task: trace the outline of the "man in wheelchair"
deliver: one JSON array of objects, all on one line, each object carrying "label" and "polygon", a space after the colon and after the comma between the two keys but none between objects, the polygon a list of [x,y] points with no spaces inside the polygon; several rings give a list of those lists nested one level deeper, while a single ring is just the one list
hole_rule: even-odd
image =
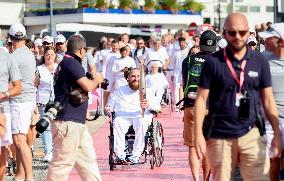
[{"label": "man in wheelchair", "polygon": [[[109,111],[115,111],[115,117],[113,121],[114,148],[114,150],[116,157],[116,163],[129,163],[134,164],[139,163],[139,159],[144,149],[145,143],[145,135],[147,131],[148,127],[151,123],[153,116],[150,111],[155,111],[161,108],[159,103],[153,95],[152,91],[146,88],[146,99],[140,101],[139,91],[140,71],[136,69],[129,69],[127,77],[128,85],[117,88],[111,96],[108,107]],[[135,138],[134,142],[132,155],[126,159],[125,146],[125,135],[132,124],[135,132]],[[142,109],[145,110],[143,116]]]}]

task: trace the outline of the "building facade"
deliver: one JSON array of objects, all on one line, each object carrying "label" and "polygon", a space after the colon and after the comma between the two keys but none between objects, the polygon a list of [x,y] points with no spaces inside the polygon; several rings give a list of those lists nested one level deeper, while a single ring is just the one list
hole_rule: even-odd
[{"label": "building facade", "polygon": [[[102,25],[109,26],[126,26],[130,27],[155,29],[164,28],[173,29],[186,28],[192,22],[199,24],[208,23],[221,28],[228,13],[235,12],[239,12],[244,13],[247,17],[251,28],[254,28],[255,24],[265,23],[269,21],[274,22],[274,0],[258,0],[259,4],[251,0],[195,0],[204,4],[205,8],[201,14],[202,15],[194,14],[190,16],[183,14],[174,14],[176,15],[169,14],[138,14],[129,13],[119,14],[113,14],[106,12],[105,14],[87,13],[77,13],[72,15],[68,14],[54,15],[55,23],[63,23],[67,22],[72,23],[81,23]],[[79,0],[2,0],[0,3],[0,15],[1,19],[0,24],[0,29],[2,34],[6,33],[8,28],[12,23],[19,22],[23,23],[28,29],[32,33],[48,27],[50,20],[49,15],[29,17],[25,17],[25,12],[29,12],[35,9],[47,9],[47,2],[51,1],[54,9],[63,8],[77,8]],[[139,5],[143,6],[145,0],[135,0]],[[113,3],[119,0],[105,0]],[[280,9],[284,6],[283,3],[279,3]],[[182,4],[185,0],[177,0]],[[278,18],[278,22],[283,19]]]}]

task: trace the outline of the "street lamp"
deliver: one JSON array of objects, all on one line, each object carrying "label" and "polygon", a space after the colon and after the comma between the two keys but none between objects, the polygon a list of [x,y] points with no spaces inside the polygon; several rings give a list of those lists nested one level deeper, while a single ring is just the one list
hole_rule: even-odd
[{"label": "street lamp", "polygon": [[56,33],[53,21],[53,4],[52,0],[47,0],[47,5],[50,11],[50,21],[49,28],[49,32],[52,37],[55,37],[56,35]]}]

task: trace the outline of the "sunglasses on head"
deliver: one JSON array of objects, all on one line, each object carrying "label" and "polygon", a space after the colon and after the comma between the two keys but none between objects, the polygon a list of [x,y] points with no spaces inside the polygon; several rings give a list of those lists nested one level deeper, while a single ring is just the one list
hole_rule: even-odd
[{"label": "sunglasses on head", "polygon": [[235,31],[225,30],[224,30],[229,36],[234,37],[238,34],[243,37],[244,36],[248,33],[248,30]]}]

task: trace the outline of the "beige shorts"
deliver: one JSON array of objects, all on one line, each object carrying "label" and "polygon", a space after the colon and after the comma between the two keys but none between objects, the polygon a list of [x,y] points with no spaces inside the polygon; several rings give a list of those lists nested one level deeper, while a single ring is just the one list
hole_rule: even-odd
[{"label": "beige shorts", "polygon": [[253,128],[246,134],[238,138],[234,139],[210,139],[206,142],[207,144],[207,152],[211,168],[212,180],[227,181],[232,179],[232,173],[234,173],[236,165],[239,164],[241,173],[243,180],[258,181],[269,181],[269,169],[270,165],[268,153],[268,149],[266,145],[266,141],[265,137],[261,137],[257,128]]},{"label": "beige shorts", "polygon": [[31,118],[35,108],[36,104],[36,103],[32,101],[33,102],[15,103],[10,104],[11,113],[12,129],[12,134],[19,134],[19,133],[23,134],[27,134],[28,132],[28,130],[31,124]]},{"label": "beige shorts", "polygon": [[184,128],[183,132],[184,142],[185,145],[192,147],[194,146],[194,123],[193,119],[194,111],[194,107],[187,107],[189,108],[185,108],[184,113]]}]

